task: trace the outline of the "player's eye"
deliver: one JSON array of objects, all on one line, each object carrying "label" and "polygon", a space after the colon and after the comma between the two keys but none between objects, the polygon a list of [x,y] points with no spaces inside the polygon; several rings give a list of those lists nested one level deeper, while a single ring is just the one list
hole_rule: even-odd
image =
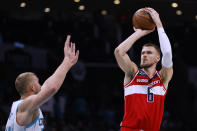
[{"label": "player's eye", "polygon": [[152,54],[152,52],[150,51],[148,51],[147,54]]}]

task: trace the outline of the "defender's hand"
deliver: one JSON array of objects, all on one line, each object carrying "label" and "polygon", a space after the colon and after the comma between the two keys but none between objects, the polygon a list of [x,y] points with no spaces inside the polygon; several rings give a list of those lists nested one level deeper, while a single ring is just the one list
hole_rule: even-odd
[{"label": "defender's hand", "polygon": [[71,66],[75,64],[76,64],[76,63],[78,59],[79,54],[79,50],[78,49],[75,53],[75,43],[70,42],[70,40],[71,36],[69,35],[68,35],[65,43],[64,50],[64,59],[66,59],[71,65]]}]

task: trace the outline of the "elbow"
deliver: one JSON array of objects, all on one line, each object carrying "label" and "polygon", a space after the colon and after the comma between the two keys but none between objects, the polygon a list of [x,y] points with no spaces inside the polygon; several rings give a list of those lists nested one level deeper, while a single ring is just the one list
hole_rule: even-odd
[{"label": "elbow", "polygon": [[57,93],[58,89],[59,88],[55,86],[51,86],[50,89],[51,94],[53,94]]},{"label": "elbow", "polygon": [[118,48],[120,47],[116,47],[114,51],[114,55],[117,56],[117,55],[121,56],[125,54]]},{"label": "elbow", "polygon": [[114,51],[114,55],[116,56],[119,52],[119,50],[117,46]]}]

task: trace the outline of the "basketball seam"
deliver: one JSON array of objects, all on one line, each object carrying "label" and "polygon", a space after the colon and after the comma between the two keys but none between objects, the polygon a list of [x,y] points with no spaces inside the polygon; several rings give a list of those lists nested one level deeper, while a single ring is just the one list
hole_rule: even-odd
[{"label": "basketball seam", "polygon": [[[154,24],[154,28],[156,26],[153,20],[152,21],[148,19],[147,18],[142,16],[143,15],[136,14],[136,17],[137,17],[143,20]],[[135,20],[137,23],[140,23],[139,19],[136,18]],[[152,19],[152,18],[151,17],[151,19]]]},{"label": "basketball seam", "polygon": [[154,22],[153,20],[151,20],[152,18],[151,19],[147,19],[147,18],[142,16],[138,14],[136,14],[137,16],[147,20],[147,21],[155,23]]}]

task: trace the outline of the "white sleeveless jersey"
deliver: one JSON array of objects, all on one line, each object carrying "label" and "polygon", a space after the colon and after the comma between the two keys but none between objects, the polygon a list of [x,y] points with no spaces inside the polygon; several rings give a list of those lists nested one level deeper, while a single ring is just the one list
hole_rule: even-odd
[{"label": "white sleeveless jersey", "polygon": [[41,111],[39,108],[39,113],[38,115],[32,123],[26,126],[21,126],[17,124],[16,119],[16,114],[18,107],[23,101],[24,100],[19,100],[14,102],[13,102],[10,114],[7,122],[5,131],[43,131],[44,127],[44,119]]}]

